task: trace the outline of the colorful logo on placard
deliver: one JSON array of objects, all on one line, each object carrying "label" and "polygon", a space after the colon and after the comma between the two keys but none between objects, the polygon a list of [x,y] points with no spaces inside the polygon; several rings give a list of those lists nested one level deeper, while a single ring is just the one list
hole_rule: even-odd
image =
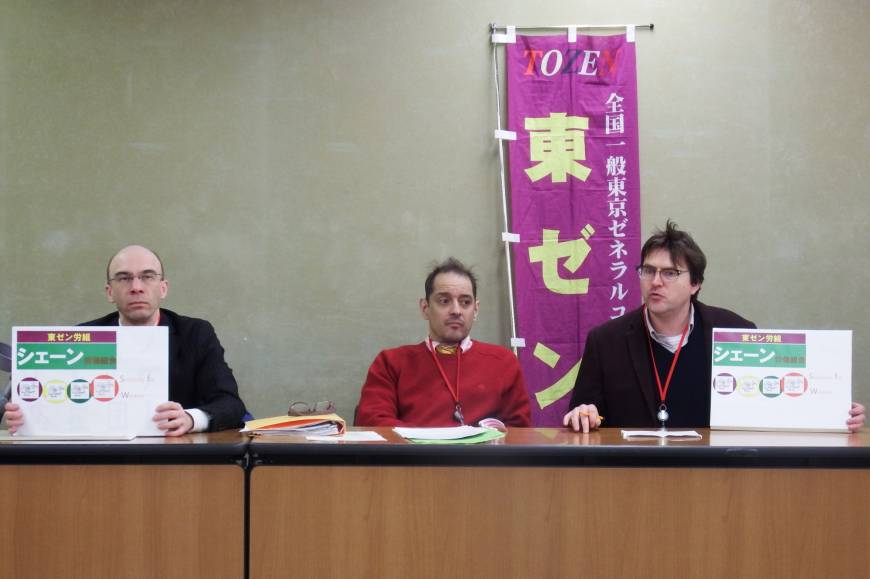
[{"label": "colorful logo on placard", "polygon": [[759,391],[759,379],[755,376],[743,376],[738,379],[737,386],[737,390],[743,397],[753,397],[758,395]]},{"label": "colorful logo on placard", "polygon": [[95,399],[102,402],[112,401],[117,395],[119,391],[119,384],[112,376],[106,375],[99,375],[90,384],[91,390]]},{"label": "colorful logo on placard", "polygon": [[49,403],[58,404],[65,402],[67,398],[67,384],[61,380],[54,379],[48,381],[44,384],[43,395],[44,399]]},{"label": "colorful logo on placard", "polygon": [[782,393],[782,386],[779,377],[775,376],[765,376],[761,381],[759,387],[762,395],[766,397],[773,398],[780,396]]},{"label": "colorful logo on placard", "polygon": [[70,382],[67,391],[67,395],[70,400],[76,403],[85,403],[91,398],[92,392],[90,384],[87,380],[81,379],[77,379]]},{"label": "colorful logo on placard", "polygon": [[713,377],[713,388],[717,393],[725,395],[731,394],[736,390],[737,382],[736,378],[732,374],[723,373]]},{"label": "colorful logo on placard", "polygon": [[18,396],[24,401],[31,402],[37,400],[42,395],[43,389],[41,382],[37,379],[32,377],[27,377],[18,382],[17,388]]},{"label": "colorful logo on placard", "polygon": [[808,390],[808,381],[806,377],[799,373],[794,372],[784,375],[781,380],[782,388],[783,393],[788,396],[795,397],[803,395]]}]

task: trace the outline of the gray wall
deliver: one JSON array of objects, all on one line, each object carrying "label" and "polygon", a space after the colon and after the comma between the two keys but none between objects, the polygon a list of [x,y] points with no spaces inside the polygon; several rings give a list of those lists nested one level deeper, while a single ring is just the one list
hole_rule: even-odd
[{"label": "gray wall", "polygon": [[14,324],[76,323],[112,310],[102,294],[106,258],[130,241],[153,246],[163,255],[171,288],[166,307],[214,322],[249,407],[259,416],[283,413],[289,401],[331,398],[349,418],[368,365],[379,349],[421,339],[426,328],[416,312],[424,274],[432,261],[454,254],[477,266],[482,282],[477,338],[505,344],[509,336],[501,225],[489,24],[655,23],[655,31],[637,32],[643,234],[670,217],[696,235],[710,262],[703,300],[735,309],[763,326],[854,329],[856,399],[869,401],[867,287],[870,259],[864,224],[870,203],[865,195],[870,151],[870,4],[864,1],[498,1],[148,1],[0,0],[0,337]]}]

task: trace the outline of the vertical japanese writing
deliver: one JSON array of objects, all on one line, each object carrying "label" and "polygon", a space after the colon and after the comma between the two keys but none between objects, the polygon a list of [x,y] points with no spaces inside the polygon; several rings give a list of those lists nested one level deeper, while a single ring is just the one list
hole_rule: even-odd
[{"label": "vertical japanese writing", "polygon": [[[610,319],[622,316],[626,310],[626,298],[629,294],[629,290],[622,280],[628,268],[628,249],[623,240],[629,224],[628,200],[626,194],[627,164],[624,155],[607,155],[605,162],[605,172],[607,179],[608,193],[607,197],[608,209],[609,229],[613,237],[609,249],[611,279],[610,306]],[[624,98],[614,92],[609,95],[605,102],[605,135],[623,135],[625,130],[625,112],[622,105]],[[617,145],[624,146],[625,142],[621,140]]]}]

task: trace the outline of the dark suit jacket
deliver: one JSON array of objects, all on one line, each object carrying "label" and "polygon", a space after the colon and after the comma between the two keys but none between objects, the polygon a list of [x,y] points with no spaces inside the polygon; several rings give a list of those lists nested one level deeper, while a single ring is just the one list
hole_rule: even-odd
[{"label": "dark suit jacket", "polygon": [[[595,328],[588,333],[581,365],[570,403],[572,409],[581,404],[595,404],[600,414],[605,417],[605,426],[620,427],[653,427],[659,425],[656,419],[659,403],[659,395],[652,373],[642,307]],[[712,331],[713,327],[738,328],[756,328],[755,324],[726,309],[708,306],[695,301],[695,315],[701,318],[704,330],[707,374],[709,382],[712,356]]]},{"label": "dark suit jacket", "polygon": [[[169,310],[160,309],[160,326],[168,326],[169,358],[169,398],[186,408],[198,408],[210,416],[209,431],[240,427],[245,413],[245,407],[238,394],[238,386],[231,370],[224,360],[224,351],[211,324],[205,320],[181,316]],[[81,325],[90,326],[117,326],[119,318],[118,311]]]}]

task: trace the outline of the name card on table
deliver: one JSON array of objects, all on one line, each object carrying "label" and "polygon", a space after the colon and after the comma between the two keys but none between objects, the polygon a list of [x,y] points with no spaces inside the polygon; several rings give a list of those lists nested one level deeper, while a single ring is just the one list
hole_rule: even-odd
[{"label": "name card on table", "polygon": [[95,438],[131,438],[135,436],[163,436],[152,419],[157,405],[168,400],[168,329],[164,327],[126,327],[45,326],[41,327],[12,327],[12,401],[19,404],[24,414],[24,424],[15,436]]},{"label": "name card on table", "polygon": [[814,431],[823,432],[848,432],[845,423],[851,403],[852,331],[741,329],[713,328],[711,413],[710,424],[712,429]]}]

